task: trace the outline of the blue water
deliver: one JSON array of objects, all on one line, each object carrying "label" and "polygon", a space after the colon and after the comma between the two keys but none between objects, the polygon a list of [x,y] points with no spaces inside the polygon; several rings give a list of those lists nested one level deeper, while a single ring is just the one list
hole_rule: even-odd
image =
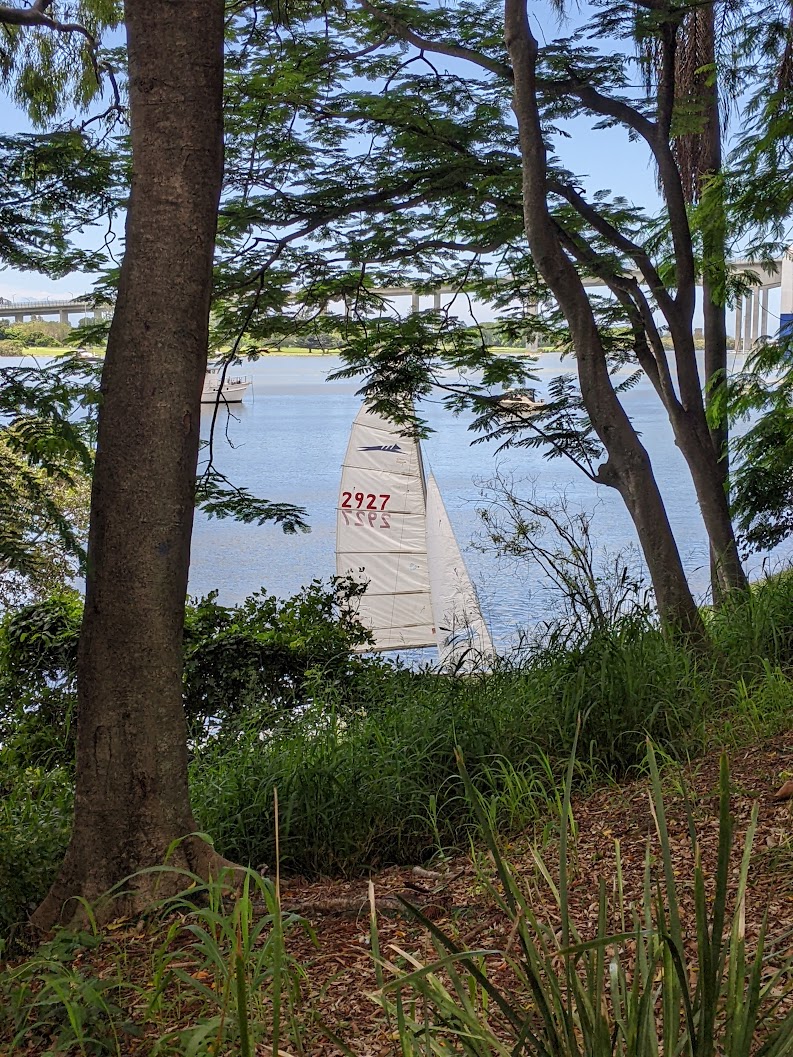
[{"label": "blue water", "polygon": [[[220,602],[232,605],[259,588],[285,597],[310,580],[334,575],[335,511],[340,470],[352,421],[360,405],[355,382],[327,382],[327,374],[340,365],[337,357],[267,357],[243,368],[254,380],[253,389],[227,422],[219,421],[215,463],[233,482],[264,498],[296,504],[307,508],[311,534],[285,535],[276,526],[250,526],[196,516],[189,591],[197,596],[217,588]],[[537,450],[497,453],[494,443],[471,444],[470,419],[452,417],[440,404],[428,403],[421,408],[436,432],[423,444],[425,459],[433,469],[495,638],[505,644],[514,640],[517,628],[528,627],[553,614],[555,602],[533,568],[499,560],[470,546],[482,529],[476,510],[482,503],[477,481],[491,477],[496,468],[526,482],[525,493],[535,481],[537,495],[552,497],[562,488],[572,503],[594,512],[594,532],[607,550],[627,554],[636,547],[635,531],[619,496],[612,490],[594,485],[565,459],[548,460]],[[693,590],[698,597],[705,597],[708,581],[707,543],[692,485],[684,461],[674,443],[666,416],[648,382],[642,382],[623,399],[648,449]],[[570,361],[544,354],[537,367],[539,396],[552,376],[572,369]],[[213,408],[203,408],[202,432],[208,434]]]}]

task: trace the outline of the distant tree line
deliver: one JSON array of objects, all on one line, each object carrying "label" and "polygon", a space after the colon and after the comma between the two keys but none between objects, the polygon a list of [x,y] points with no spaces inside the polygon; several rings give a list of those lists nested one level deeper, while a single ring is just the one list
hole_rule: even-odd
[{"label": "distant tree line", "polygon": [[73,329],[69,323],[53,322],[34,317],[28,322],[17,323],[6,319],[0,319],[0,354],[8,355],[29,347],[60,347],[65,343]]}]

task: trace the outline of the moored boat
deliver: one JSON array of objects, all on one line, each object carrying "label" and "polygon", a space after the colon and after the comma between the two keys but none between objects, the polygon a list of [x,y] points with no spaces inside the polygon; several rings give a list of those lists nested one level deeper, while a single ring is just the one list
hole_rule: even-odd
[{"label": "moored boat", "polygon": [[223,377],[222,367],[209,367],[206,373],[201,399],[201,404],[211,404],[218,403],[222,404],[241,403],[252,381],[249,377],[233,376],[228,373]]}]

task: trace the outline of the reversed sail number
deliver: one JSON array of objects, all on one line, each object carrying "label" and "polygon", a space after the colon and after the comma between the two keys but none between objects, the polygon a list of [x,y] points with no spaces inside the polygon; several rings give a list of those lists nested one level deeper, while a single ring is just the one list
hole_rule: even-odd
[{"label": "reversed sail number", "polygon": [[346,510],[341,513],[343,513],[345,525],[357,527],[365,526],[383,529],[390,529],[390,513],[373,511],[368,513],[363,510],[355,511],[349,515]]}]

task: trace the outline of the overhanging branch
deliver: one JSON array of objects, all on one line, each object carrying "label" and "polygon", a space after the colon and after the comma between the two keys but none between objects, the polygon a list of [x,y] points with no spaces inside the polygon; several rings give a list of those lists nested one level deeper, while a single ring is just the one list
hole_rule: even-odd
[{"label": "overhanging branch", "polygon": [[378,8],[367,0],[360,0],[361,7],[387,27],[392,35],[409,43],[420,50],[466,60],[501,77],[511,83],[514,79],[512,68],[507,64],[462,45],[430,40],[417,33],[399,18]]},{"label": "overhanging branch", "polygon": [[26,8],[18,8],[0,4],[0,24],[37,28],[41,27],[62,33],[77,33],[84,36],[92,48],[96,47],[96,40],[91,32],[82,24],[73,22],[67,23],[61,22],[47,14],[47,10],[52,5],[52,0],[34,0],[33,4]]}]

